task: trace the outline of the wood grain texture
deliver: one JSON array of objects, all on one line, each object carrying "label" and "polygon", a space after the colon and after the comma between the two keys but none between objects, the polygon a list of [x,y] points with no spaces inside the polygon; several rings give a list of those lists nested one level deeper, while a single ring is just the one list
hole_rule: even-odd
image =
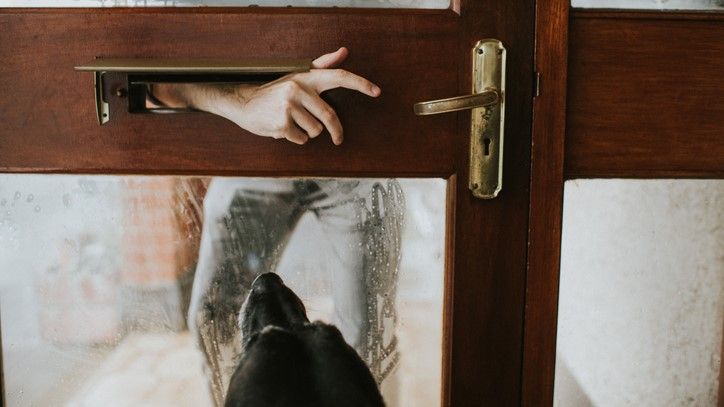
[{"label": "wood grain texture", "polygon": [[[413,102],[458,92],[456,75],[446,61],[456,60],[454,38],[459,29],[456,15],[448,10],[433,14],[262,14],[125,12],[111,13],[0,13],[0,26],[4,27],[0,45],[0,86],[6,93],[0,100],[0,151],[13,152],[0,156],[0,170],[15,172],[32,171],[99,173],[205,173],[228,174],[238,171],[259,175],[351,175],[351,168],[359,175],[452,174],[450,145],[455,137],[455,116],[447,115],[419,121],[412,113]],[[102,127],[95,123],[91,73],[73,71],[74,66],[98,56],[119,57],[219,57],[261,55],[268,57],[311,57],[334,49],[342,43],[352,50],[346,67],[378,82],[384,93],[377,101],[344,89],[328,93],[327,98],[336,107],[346,131],[346,143],[337,149],[324,136],[300,148],[284,141],[276,142],[250,135],[224,119],[202,113],[169,116],[155,115],[130,115],[125,112],[125,99],[111,98],[111,121]],[[436,48],[435,53],[418,51]]]},{"label": "wood grain texture", "polygon": [[458,66],[458,77],[462,79],[459,94],[469,93],[472,86],[470,80],[470,51],[477,41],[484,38],[498,38],[507,48],[507,74],[504,173],[503,188],[498,198],[486,201],[473,198],[467,187],[468,172],[470,112],[456,114],[458,121],[457,134],[464,139],[454,145],[457,168],[456,214],[454,265],[452,344],[451,406],[514,406],[520,404],[520,383],[522,360],[522,327],[527,239],[530,167],[530,120],[532,113],[532,67],[535,10],[533,1],[515,1],[475,0],[462,3],[463,35],[458,40],[458,54],[467,55],[465,62]]},{"label": "wood grain texture", "polygon": [[554,388],[558,293],[563,195],[564,142],[565,138],[566,94],[569,0],[542,0],[537,2],[536,27],[535,69],[540,74],[541,88],[540,95],[534,99],[531,163],[531,189],[527,261],[522,384],[522,406],[552,406]]},{"label": "wood grain texture", "polygon": [[[530,141],[534,6],[533,0],[522,2],[460,1],[459,14],[454,11],[306,10],[284,9],[190,10],[0,10],[0,87],[6,91],[0,99],[0,172],[263,175],[270,176],[420,176],[453,177],[448,203],[452,205],[448,239],[443,394],[444,404],[457,406],[520,405],[524,302],[530,178]],[[96,57],[310,57],[335,49],[340,45],[348,46],[352,52],[345,67],[380,84],[383,94],[377,101],[343,90],[326,95],[337,110],[345,129],[345,142],[340,148],[321,138],[302,146],[251,136],[223,119],[204,114],[131,116],[123,110],[123,100],[111,99],[111,123],[101,127],[95,124],[91,74],[74,72],[72,66]],[[477,40],[498,37],[508,48],[506,115],[505,182],[499,198],[492,201],[475,200],[467,189],[469,144],[469,112],[426,117],[413,116],[413,102],[470,93],[470,51]]]},{"label": "wood grain texture", "polygon": [[724,51],[724,13],[688,13],[594,12],[573,12],[570,28],[569,81],[565,173],[566,178],[619,177],[653,178],[672,177],[724,178]]}]

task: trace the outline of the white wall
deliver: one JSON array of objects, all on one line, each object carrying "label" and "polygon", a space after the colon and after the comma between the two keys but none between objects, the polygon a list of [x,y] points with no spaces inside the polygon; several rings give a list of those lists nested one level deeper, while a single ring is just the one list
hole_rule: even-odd
[{"label": "white wall", "polygon": [[716,406],[724,317],[724,181],[688,180],[576,180],[565,184],[555,406]]}]

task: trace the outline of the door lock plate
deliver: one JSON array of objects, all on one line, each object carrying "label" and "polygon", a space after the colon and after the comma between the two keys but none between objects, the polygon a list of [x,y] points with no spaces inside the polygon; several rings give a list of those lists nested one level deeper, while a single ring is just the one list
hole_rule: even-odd
[{"label": "door lock plate", "polygon": [[469,187],[475,197],[483,199],[491,199],[497,197],[502,188],[503,176],[504,119],[505,99],[505,72],[506,50],[499,40],[482,40],[477,43],[472,52],[473,65],[472,94],[494,91],[498,92],[498,103],[489,106],[472,108],[471,113]]},{"label": "door lock plate", "polygon": [[505,91],[505,74],[506,50],[501,41],[494,39],[486,39],[478,42],[472,50],[472,94],[449,98],[416,103],[413,108],[416,115],[427,115],[445,113],[463,110],[471,110],[469,188],[475,197],[482,199],[496,198],[502,188]]}]

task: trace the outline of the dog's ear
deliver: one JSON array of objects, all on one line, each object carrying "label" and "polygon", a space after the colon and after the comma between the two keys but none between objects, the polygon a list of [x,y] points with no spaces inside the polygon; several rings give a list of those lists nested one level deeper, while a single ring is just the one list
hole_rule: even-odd
[{"label": "dog's ear", "polygon": [[325,406],[334,406],[341,405],[353,407],[380,407],[385,405],[377,384],[367,366],[354,349],[344,339],[340,331],[334,326],[317,321],[307,326],[302,336],[307,347],[314,350],[309,354],[315,368],[313,373],[315,382],[319,388],[326,389]]}]

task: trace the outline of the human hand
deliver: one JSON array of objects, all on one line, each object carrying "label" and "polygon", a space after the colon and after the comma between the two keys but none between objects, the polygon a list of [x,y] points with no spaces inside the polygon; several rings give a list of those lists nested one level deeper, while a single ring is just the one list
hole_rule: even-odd
[{"label": "human hand", "polygon": [[225,117],[244,129],[258,135],[279,139],[283,138],[298,144],[304,144],[311,138],[319,136],[326,127],[335,145],[340,145],[343,140],[343,129],[336,112],[319,96],[322,92],[339,87],[355,90],[372,97],[378,97],[381,92],[380,88],[368,80],[345,70],[335,68],[345,60],[349,52],[344,46],[334,52],[323,55],[312,62],[312,69],[307,72],[290,74],[272,82],[261,85],[240,84],[230,85],[187,84],[154,86],[154,96],[173,107],[191,107]]}]

